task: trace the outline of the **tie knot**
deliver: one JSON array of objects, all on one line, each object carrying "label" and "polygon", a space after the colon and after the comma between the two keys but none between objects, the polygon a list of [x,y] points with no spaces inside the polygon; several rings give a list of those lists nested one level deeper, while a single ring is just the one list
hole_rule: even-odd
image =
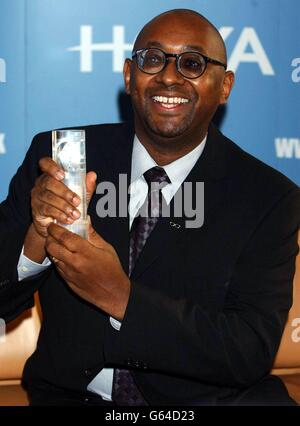
[{"label": "tie knot", "polygon": [[162,167],[155,166],[144,173],[144,177],[150,189],[151,183],[155,182],[156,183],[166,183],[166,184],[170,183],[170,179],[165,171]]}]

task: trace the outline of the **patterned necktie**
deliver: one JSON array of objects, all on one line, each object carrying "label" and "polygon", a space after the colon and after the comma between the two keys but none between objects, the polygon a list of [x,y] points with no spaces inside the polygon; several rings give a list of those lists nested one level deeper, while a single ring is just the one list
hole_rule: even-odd
[{"label": "patterned necktie", "polygon": [[[168,177],[163,168],[159,167],[154,167],[143,174],[148,185],[148,194],[144,203],[137,214],[133,222],[130,234],[129,265],[129,276],[130,276],[137,260],[149,236],[153,230],[162,212],[162,198],[161,189],[170,182]],[[144,406],[148,405],[139,391],[129,370],[115,368],[114,373],[112,399],[117,405],[124,406]]]}]

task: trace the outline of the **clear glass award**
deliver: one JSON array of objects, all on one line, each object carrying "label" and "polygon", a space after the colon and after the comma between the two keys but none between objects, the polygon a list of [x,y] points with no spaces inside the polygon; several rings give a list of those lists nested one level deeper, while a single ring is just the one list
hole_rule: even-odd
[{"label": "clear glass award", "polygon": [[80,205],[76,208],[80,211],[81,215],[79,219],[75,220],[73,224],[59,224],[62,226],[86,239],[87,239],[87,214],[86,191],[86,161],[85,138],[85,130],[56,130],[52,132],[52,158],[65,173],[64,184],[68,187],[80,197],[81,201]]}]

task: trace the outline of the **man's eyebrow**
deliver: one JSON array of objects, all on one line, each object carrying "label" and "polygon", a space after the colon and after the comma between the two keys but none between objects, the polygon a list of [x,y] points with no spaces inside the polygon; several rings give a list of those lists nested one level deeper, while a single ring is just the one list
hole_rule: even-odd
[{"label": "man's eyebrow", "polygon": [[[204,54],[206,53],[206,50],[202,47],[199,45],[183,45],[182,47],[182,51],[197,51]],[[163,50],[166,48],[160,42],[156,41],[148,41],[145,47],[156,47],[161,49]]]}]

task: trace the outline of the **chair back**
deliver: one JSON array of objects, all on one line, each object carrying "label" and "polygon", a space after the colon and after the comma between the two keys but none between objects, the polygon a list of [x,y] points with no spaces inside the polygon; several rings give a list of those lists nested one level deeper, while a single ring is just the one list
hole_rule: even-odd
[{"label": "chair back", "polygon": [[39,305],[36,303],[32,309],[26,311],[16,319],[7,325],[5,334],[2,333],[0,339],[0,384],[7,384],[21,379],[25,362],[34,351],[35,350],[40,328],[40,324]]},{"label": "chair back", "polygon": [[[278,375],[291,374],[300,373],[300,255],[298,255],[296,261],[296,270],[293,287],[293,304],[290,310],[281,341],[279,349],[277,353],[272,373]],[[298,242],[300,246],[300,232],[299,234]]]}]

